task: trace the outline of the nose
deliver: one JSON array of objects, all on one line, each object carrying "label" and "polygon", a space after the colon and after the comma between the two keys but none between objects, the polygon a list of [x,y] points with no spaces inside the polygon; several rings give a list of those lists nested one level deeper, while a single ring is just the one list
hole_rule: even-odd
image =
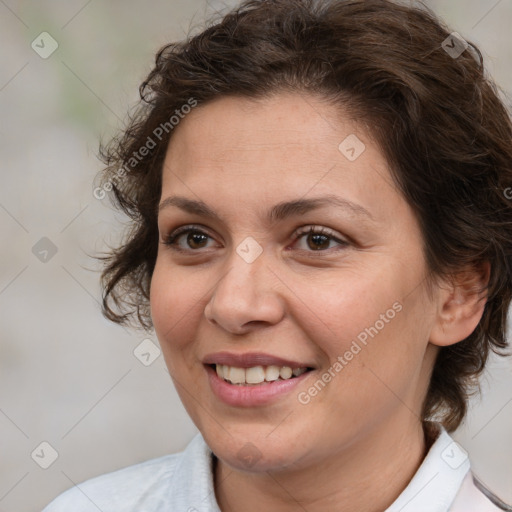
[{"label": "nose", "polygon": [[230,268],[215,286],[210,300],[205,308],[205,316],[210,323],[234,334],[243,334],[259,327],[277,324],[284,316],[284,301],[277,289],[281,283],[276,274],[268,265],[264,251],[254,262],[248,263],[234,251]]}]

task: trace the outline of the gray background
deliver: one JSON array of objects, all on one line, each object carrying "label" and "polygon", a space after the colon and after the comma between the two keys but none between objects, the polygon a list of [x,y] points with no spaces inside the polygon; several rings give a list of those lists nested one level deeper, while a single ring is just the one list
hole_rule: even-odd
[{"label": "gray background", "polygon": [[[199,0],[151,1],[58,0],[37,2],[0,0],[0,60],[1,158],[0,217],[2,252],[0,271],[0,511],[19,512],[38,511],[60,492],[90,477],[154,457],[181,450],[197,431],[178,400],[161,355],[147,367],[134,356],[133,351],[147,336],[144,332],[128,331],[105,320],[99,312],[99,265],[86,254],[96,254],[117,238],[127,222],[106,201],[93,198],[94,177],[101,166],[96,157],[99,137],[107,138],[122,126],[126,111],[136,103],[138,86],[152,65],[155,51],[166,42],[183,38],[191,27],[198,29],[206,15],[228,3]],[[493,359],[483,382],[483,399],[474,399],[468,420],[454,436],[469,453],[475,472],[504,499],[512,501],[512,362]],[[452,28],[481,47],[490,72],[506,91],[512,90],[511,43],[512,1],[427,1]],[[48,31],[60,46],[48,59],[42,59],[30,46],[42,31]],[[31,250],[43,236],[49,238],[58,250],[45,264]],[[46,440],[58,451],[58,459],[46,470],[39,466],[50,453],[37,447]]]}]

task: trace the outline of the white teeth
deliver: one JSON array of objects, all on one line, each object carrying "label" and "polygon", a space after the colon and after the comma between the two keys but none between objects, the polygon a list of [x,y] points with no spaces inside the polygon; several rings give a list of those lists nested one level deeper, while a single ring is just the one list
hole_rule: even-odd
[{"label": "white teeth", "polygon": [[246,373],[245,369],[241,368],[233,367],[228,367],[228,375],[224,374],[226,378],[235,384],[244,384],[246,381]]},{"label": "white teeth", "polygon": [[293,373],[292,368],[288,367],[281,367],[280,372],[280,377],[285,380],[291,378]]},{"label": "white teeth", "polygon": [[296,377],[301,375],[308,370],[304,367],[298,368],[284,367],[280,367],[273,365],[267,367],[259,366],[248,368],[231,367],[231,366],[217,364],[216,367],[217,376],[234,384],[243,385],[255,385],[267,382],[275,381],[279,379],[284,380],[292,379],[292,375]]},{"label": "white teeth", "polygon": [[280,375],[280,370],[278,366],[268,366],[266,369],[265,376],[265,380],[269,382],[274,381],[279,379]]},{"label": "white teeth", "polygon": [[265,381],[265,369],[261,366],[254,367],[248,368],[245,370],[245,382],[249,384],[257,384],[261,383]]}]

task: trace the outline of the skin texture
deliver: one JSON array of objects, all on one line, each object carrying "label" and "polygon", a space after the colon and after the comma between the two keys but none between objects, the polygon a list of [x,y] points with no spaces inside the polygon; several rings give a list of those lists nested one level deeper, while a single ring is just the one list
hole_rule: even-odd
[{"label": "skin texture", "polygon": [[[460,284],[441,283],[430,299],[425,289],[425,263],[419,226],[410,207],[393,184],[386,161],[367,131],[318,97],[283,92],[259,101],[227,96],[196,108],[174,129],[163,170],[162,201],[173,194],[205,202],[221,217],[219,221],[185,212],[173,206],[162,209],[158,219],[160,241],[150,296],[152,318],[168,369],[186,409],[218,459],[215,474],[216,497],[223,512],[239,510],[320,511],[383,511],[402,492],[423,460],[427,450],[420,413],[438,347],[462,340],[476,328],[485,303],[469,292],[481,278],[468,272]],[[297,389],[265,407],[235,407],[224,404],[212,393],[202,361],[206,354],[219,351],[243,352],[258,351],[303,362],[315,367]],[[276,202],[334,194],[366,208],[373,220],[332,205],[268,225],[265,214]],[[402,310],[389,320],[308,404],[300,403],[296,395],[307,391],[350,346],[361,332],[373,325],[398,301]],[[210,238],[191,238],[185,234],[175,243],[185,251],[181,253],[162,243],[176,228],[193,224]],[[264,251],[250,265],[235,252],[246,236],[255,239]],[[365,143],[365,151],[352,162],[337,147],[351,133]],[[294,241],[296,229],[311,226],[332,231],[332,236],[349,244],[340,244],[332,238],[318,241],[306,234]],[[248,442],[256,447],[259,459],[249,466],[238,453]]]}]

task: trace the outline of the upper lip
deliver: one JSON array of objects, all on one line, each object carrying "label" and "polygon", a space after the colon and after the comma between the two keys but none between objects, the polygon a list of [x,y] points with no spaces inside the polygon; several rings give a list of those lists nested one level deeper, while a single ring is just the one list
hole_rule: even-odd
[{"label": "upper lip", "polygon": [[311,364],[283,358],[269,354],[259,352],[233,353],[224,351],[208,354],[203,360],[203,364],[219,364],[242,368],[248,368],[256,366],[285,366],[293,368],[314,368]]}]

